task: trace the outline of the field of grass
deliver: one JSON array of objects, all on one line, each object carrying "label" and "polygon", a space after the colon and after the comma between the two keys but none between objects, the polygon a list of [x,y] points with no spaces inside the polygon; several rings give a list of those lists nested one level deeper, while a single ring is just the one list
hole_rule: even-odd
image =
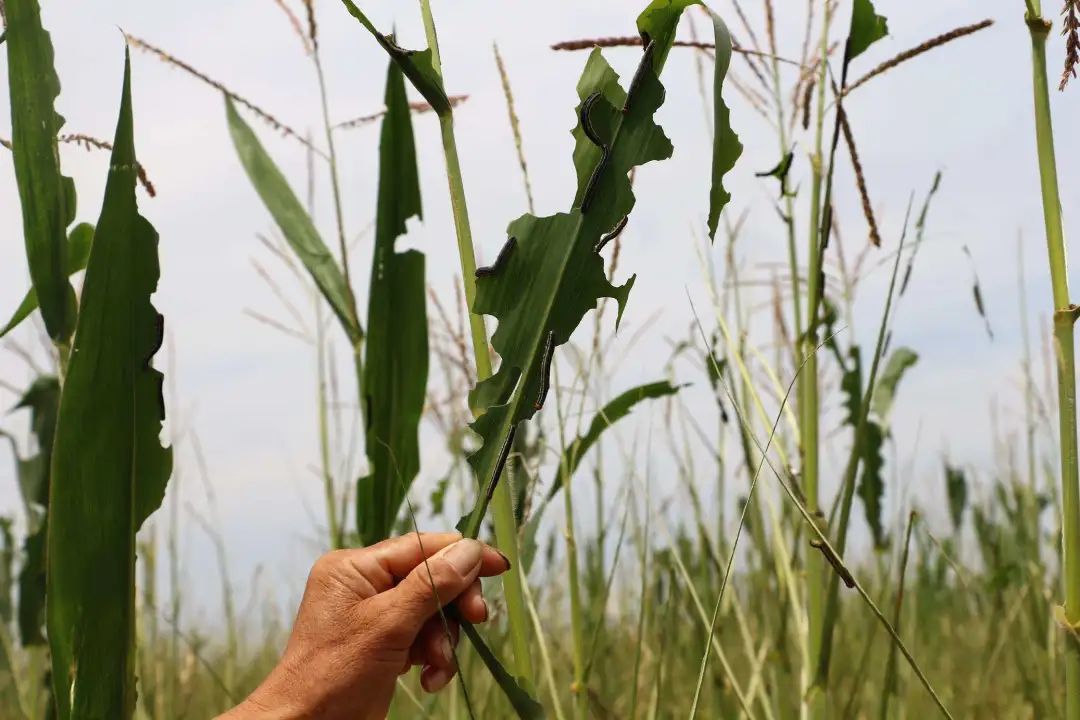
[{"label": "field of grass", "polygon": [[[573,169],[554,209],[530,168],[525,73],[492,47],[497,76],[465,82],[444,65],[435,28],[462,30],[450,7],[409,4],[414,49],[403,50],[361,0],[265,0],[291,41],[290,61],[311,67],[316,129],[294,129],[217,66],[198,64],[128,27],[123,78],[113,136],[85,136],[57,116],[61,88],[46,22],[63,22],[33,0],[0,0],[12,126],[0,134],[18,192],[2,206],[20,217],[24,242],[6,245],[4,258],[29,269],[28,292],[0,335],[24,368],[19,378],[0,378],[14,408],[10,439],[18,503],[0,509],[0,718],[206,718],[233,706],[271,669],[288,634],[296,591],[238,575],[215,495],[220,491],[176,376],[173,342],[154,295],[171,257],[144,213],[159,190],[135,148],[147,134],[130,66],[172,68],[168,80],[221,98],[220,123],[232,149],[216,161],[242,170],[262,214],[243,220],[260,239],[253,267],[275,311],[245,310],[261,331],[295,339],[312,356],[300,413],[312,417],[309,475],[319,488],[309,559],[328,549],[366,545],[423,525],[490,540],[513,561],[513,570],[485,588],[495,619],[482,632],[497,658],[487,662],[463,641],[460,680],[436,697],[423,694],[417,676],[402,676],[392,718],[902,718],[1080,718],[1080,513],[1072,304],[1050,99],[1064,46],[1063,92],[1080,60],[1080,6],[1070,0],[1055,24],[1037,0],[1017,0],[1014,15],[940,28],[912,46],[884,53],[890,14],[918,11],[886,0],[809,0],[793,18],[775,2],[658,0],[627,8],[621,35],[566,38],[550,50],[576,59],[572,141],[558,148]],[[882,207],[872,179],[890,173],[861,159],[858,97],[904,73],[928,73],[979,34],[1008,21],[1031,42],[1015,59],[1034,79],[1021,89],[1034,132],[1016,139],[1039,178],[1022,201],[1040,207],[1050,292],[1031,308],[1020,249],[1014,303],[998,292],[991,300],[1020,318],[1009,408],[993,416],[987,474],[949,457],[947,439],[919,440],[919,428],[897,427],[911,369],[934,372],[897,329],[927,268],[948,175],[927,159],[924,182]],[[475,99],[449,91],[485,82],[499,95],[498,129],[514,139],[515,167],[498,181],[526,200],[495,219],[477,217],[461,114]],[[381,51],[382,109],[344,122],[334,115],[342,73],[327,64],[320,31],[330,22]],[[660,301],[685,308],[681,335],[657,337],[635,276],[677,272],[673,266],[633,266],[623,247],[679,239],[697,255],[685,295]],[[661,195],[637,179],[682,149],[711,181],[685,191],[699,206],[693,228],[656,227]],[[978,270],[979,247],[966,244],[947,281],[971,290],[961,323],[993,341],[997,327]],[[71,148],[110,156],[101,205],[63,174]],[[454,261],[410,240],[434,208],[445,211]],[[660,361],[638,385],[612,386],[618,368],[647,342]],[[661,128],[672,105],[707,129],[693,140]],[[750,165],[764,203],[740,199],[733,175]],[[182,550],[190,536],[209,538],[210,556],[193,571]],[[766,234],[779,252],[748,264],[747,243]],[[375,202],[355,198],[346,179],[361,171],[373,185]],[[180,478],[201,485],[198,509],[178,494]],[[429,172],[441,176],[437,203],[420,193]],[[379,133],[356,158],[352,132]],[[472,232],[507,225],[497,244]],[[752,157],[764,136],[774,150]]]}]

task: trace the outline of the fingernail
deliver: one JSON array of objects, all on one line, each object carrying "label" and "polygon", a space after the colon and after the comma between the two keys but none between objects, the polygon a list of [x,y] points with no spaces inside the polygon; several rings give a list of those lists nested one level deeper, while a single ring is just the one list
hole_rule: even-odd
[{"label": "fingernail", "polygon": [[438,646],[440,655],[444,665],[449,666],[453,661],[453,650],[449,638],[444,635],[440,639]]},{"label": "fingernail", "polygon": [[467,575],[478,566],[481,560],[483,545],[476,540],[464,539],[448,547],[445,552],[445,558],[453,568],[463,575]]},{"label": "fingernail", "polygon": [[512,568],[512,564],[509,558],[505,554],[500,551],[496,550],[496,551],[504,561],[506,567],[506,571],[510,571]]},{"label": "fingernail", "polygon": [[439,691],[446,686],[452,676],[450,672],[446,669],[429,667],[423,674],[421,678],[421,683],[423,687],[427,692],[432,693]]},{"label": "fingernail", "polygon": [[480,601],[483,611],[482,618],[482,622],[486,622],[488,620],[490,612],[488,604],[486,600],[481,596]]}]

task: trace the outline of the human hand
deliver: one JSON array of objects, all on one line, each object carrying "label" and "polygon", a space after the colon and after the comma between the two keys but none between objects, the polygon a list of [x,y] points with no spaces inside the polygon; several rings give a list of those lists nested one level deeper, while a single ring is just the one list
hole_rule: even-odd
[{"label": "human hand", "polygon": [[421,686],[430,693],[446,687],[456,671],[451,644],[458,643],[458,624],[440,614],[439,607],[453,601],[463,619],[473,624],[486,621],[488,613],[479,578],[498,575],[510,569],[510,562],[495,549],[455,533],[415,533],[359,549],[333,551],[319,558],[311,570],[294,626],[282,658],[267,678],[245,701],[218,720],[257,720],[302,718],[370,720],[386,717],[397,678],[415,665],[422,667]]}]

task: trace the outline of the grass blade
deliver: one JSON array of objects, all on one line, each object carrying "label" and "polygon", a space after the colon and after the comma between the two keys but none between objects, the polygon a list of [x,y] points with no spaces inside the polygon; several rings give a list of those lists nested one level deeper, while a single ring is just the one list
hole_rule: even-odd
[{"label": "grass blade", "polygon": [[149,300],[159,277],[156,230],[138,212],[135,195],[137,176],[130,87],[130,62],[126,60],[121,106],[103,206],[89,260],[73,350],[61,396],[52,466],[52,485],[49,505],[47,615],[58,718],[129,718],[134,710],[135,533],[148,515],[160,505],[172,464],[171,450],[162,448],[159,437],[164,416],[161,375],[149,365],[162,340],[163,321]]}]

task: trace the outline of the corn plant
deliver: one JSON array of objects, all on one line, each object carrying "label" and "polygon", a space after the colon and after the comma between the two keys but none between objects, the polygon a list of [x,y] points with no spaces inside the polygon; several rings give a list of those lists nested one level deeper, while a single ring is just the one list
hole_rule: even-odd
[{"label": "corn plant", "polygon": [[[25,242],[33,287],[2,332],[15,327],[37,307],[56,349],[61,372],[59,380],[42,380],[24,399],[33,409],[40,454],[26,470],[27,509],[48,513],[31,524],[20,601],[24,642],[32,643],[40,629],[38,616],[43,578],[56,714],[60,717],[131,717],[135,707],[134,646],[135,534],[148,515],[160,505],[171,469],[171,454],[158,440],[164,415],[160,375],[150,365],[163,337],[163,320],[150,303],[158,278],[157,233],[138,211],[134,192],[142,172],[135,155],[129,64],[125,64],[119,116],[112,154],[102,213],[96,227],[78,226],[68,238],[66,230],[76,216],[74,183],[61,174],[57,147],[63,122],[53,108],[61,86],[53,68],[53,48],[35,0],[6,3],[8,72],[12,112],[12,150],[22,209]],[[78,301],[67,276],[85,267],[88,272]]]},{"label": "corn plant", "polygon": [[[1035,130],[1045,233],[1048,251],[1054,313],[1054,346],[1057,372],[1060,457],[1062,533],[1064,559],[1063,578],[1065,601],[1057,614],[1066,631],[1064,662],[1066,683],[1065,716],[1071,720],[1080,719],[1080,646],[1074,633],[1080,626],[1080,473],[1078,469],[1074,326],[1080,310],[1070,301],[1065,247],[1046,65],[1046,40],[1052,24],[1042,16],[1040,0],[1026,0],[1025,21],[1028,27],[1031,45]],[[1065,33],[1069,34],[1071,62],[1067,59],[1061,89],[1067,83],[1070,66],[1075,64],[1077,26],[1074,5],[1066,2],[1067,22]]]}]

